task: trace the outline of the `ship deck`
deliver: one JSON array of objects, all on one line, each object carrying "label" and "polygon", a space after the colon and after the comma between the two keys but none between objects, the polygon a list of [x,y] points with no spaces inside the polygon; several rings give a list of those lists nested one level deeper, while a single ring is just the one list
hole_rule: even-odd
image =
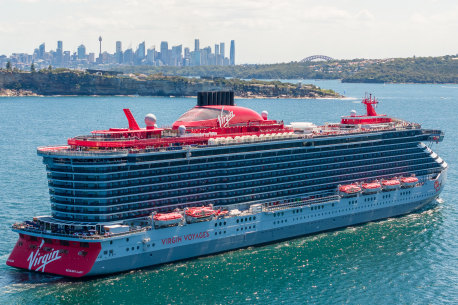
[{"label": "ship deck", "polygon": [[[187,150],[203,148],[212,148],[232,146],[244,144],[253,144],[261,142],[273,142],[289,140],[306,140],[344,137],[383,132],[421,129],[421,125],[403,121],[393,124],[389,124],[385,126],[380,126],[364,128],[344,128],[336,127],[336,123],[323,126],[318,126],[316,130],[307,134],[289,131],[285,132],[267,133],[240,133],[216,135],[210,134],[200,134],[196,136],[192,134],[188,134],[183,137],[170,137],[151,139],[128,138],[121,141],[125,144],[118,147],[114,147],[101,145],[97,147],[88,147],[77,145],[58,145],[37,147],[37,155],[48,156],[56,155],[70,157],[92,157],[123,157],[132,154],[145,154]],[[76,137],[84,142],[109,143],[119,143],[119,139],[113,139],[101,138],[94,135]],[[437,137],[439,141],[444,137],[443,133],[439,130],[425,130],[424,128],[423,133],[430,134],[432,139]]]}]

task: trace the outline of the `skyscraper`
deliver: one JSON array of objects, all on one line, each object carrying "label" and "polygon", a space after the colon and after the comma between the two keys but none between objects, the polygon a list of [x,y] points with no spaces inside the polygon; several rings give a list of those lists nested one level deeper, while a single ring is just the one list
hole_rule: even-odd
[{"label": "skyscraper", "polygon": [[231,40],[230,51],[230,65],[235,65],[235,41],[233,40]]},{"label": "skyscraper", "polygon": [[169,61],[168,54],[168,43],[167,41],[163,41],[161,42],[160,51],[160,58],[164,65],[168,65]]},{"label": "skyscraper", "polygon": [[40,59],[44,59],[45,53],[45,43],[42,43],[39,47],[39,51],[38,55]]},{"label": "skyscraper", "polygon": [[144,58],[145,58],[146,54],[145,42],[141,42],[143,43],[140,43],[136,51],[135,56],[135,60],[136,64],[140,64]]},{"label": "skyscraper", "polygon": [[84,45],[82,44],[78,47],[77,52],[77,57],[79,60],[83,60],[86,59],[86,49]]},{"label": "skyscraper", "polygon": [[62,66],[63,64],[63,42],[61,41],[57,41],[57,47],[54,60],[54,65],[58,66]]},{"label": "skyscraper", "polygon": [[182,64],[182,45],[177,45],[179,46],[174,46],[172,47],[171,56],[171,60],[170,64],[174,66],[181,66]]},{"label": "skyscraper", "polygon": [[223,59],[225,56],[225,44],[226,43],[222,42],[220,44],[220,53]]},{"label": "skyscraper", "polygon": [[219,46],[220,48],[219,44],[215,44],[214,55],[215,59],[215,63],[213,64],[218,65],[220,65],[221,60],[220,59],[221,56],[220,55]]},{"label": "skyscraper", "polygon": [[130,47],[129,49],[125,50],[123,54],[123,60],[124,64],[132,65],[133,63],[133,51]]},{"label": "skyscraper", "polygon": [[122,42],[120,41],[116,41],[116,52],[115,54],[116,58],[116,62],[120,64],[123,62],[122,44]]},{"label": "skyscraper", "polygon": [[152,48],[147,50],[146,61],[149,64],[154,64],[156,59],[156,52],[155,47]]},{"label": "skyscraper", "polygon": [[200,49],[200,43],[199,39],[195,39],[195,50],[193,51],[199,51]]}]

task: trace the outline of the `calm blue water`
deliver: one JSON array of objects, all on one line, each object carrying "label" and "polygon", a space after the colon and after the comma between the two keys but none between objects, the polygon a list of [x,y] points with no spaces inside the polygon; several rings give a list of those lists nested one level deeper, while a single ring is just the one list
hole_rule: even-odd
[{"label": "calm blue water", "polygon": [[458,180],[456,147],[458,143],[458,85],[406,85],[342,84],[337,81],[310,81],[324,88],[330,88],[356,99],[333,100],[280,100],[276,99],[238,100],[239,105],[250,107],[258,111],[267,110],[270,117],[289,121],[338,122],[341,115],[348,114],[353,108],[362,113],[363,108],[359,101],[366,92],[373,92],[382,102],[377,110],[398,117],[422,123],[425,128],[442,128],[446,133],[445,141],[433,147],[450,166],[448,183],[442,195],[443,203],[431,210],[403,217],[261,247],[256,247],[198,259],[84,281],[70,281],[59,277],[28,273],[7,267],[4,263],[18,236],[8,229],[13,222],[49,213],[50,207],[45,170],[34,148],[41,145],[64,144],[68,137],[87,133],[91,130],[128,126],[121,108],[129,107],[140,123],[147,112],[156,114],[159,125],[170,125],[181,113],[195,105],[195,100],[183,98],[117,97],[54,97],[0,98],[0,228],[3,237],[0,241],[0,303],[26,304],[127,303],[238,304],[280,303],[295,304],[311,303],[324,304],[339,303],[360,304],[431,304],[458,303],[458,218],[455,191]]}]

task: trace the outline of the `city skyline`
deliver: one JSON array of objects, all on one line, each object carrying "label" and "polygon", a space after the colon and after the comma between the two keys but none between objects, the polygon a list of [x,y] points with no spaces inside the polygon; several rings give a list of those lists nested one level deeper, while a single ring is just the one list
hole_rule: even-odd
[{"label": "city skyline", "polygon": [[108,52],[113,53],[117,39],[133,47],[145,39],[158,47],[161,38],[167,39],[170,45],[193,45],[193,37],[198,37],[203,41],[236,40],[239,54],[237,63],[271,63],[297,61],[309,55],[322,54],[341,59],[360,58],[379,58],[421,56],[435,56],[458,53],[458,40],[453,38],[458,31],[458,2],[450,0],[435,0],[370,2],[359,0],[329,0],[323,3],[306,0],[292,0],[280,2],[264,2],[249,0],[216,1],[206,0],[189,0],[164,2],[149,0],[140,1],[132,0],[69,1],[53,0],[2,0],[3,7],[9,8],[0,21],[1,54],[10,54],[14,52],[31,52],[30,46],[39,44],[44,41],[47,45],[52,45],[58,40],[63,40],[69,49],[75,49],[84,41],[88,50],[98,50],[97,38],[102,34]]},{"label": "city skyline", "polygon": [[[160,46],[156,49],[155,45],[147,49],[145,40],[138,44],[136,48],[129,47],[124,50],[122,41],[116,41],[114,54],[104,50],[106,49],[102,43],[104,38],[100,35],[97,40],[99,44],[98,49],[98,53],[88,51],[84,44],[80,44],[76,50],[65,50],[63,40],[57,41],[56,49],[50,48],[48,49],[45,42],[41,43],[31,54],[27,53],[13,53],[9,56],[5,55],[0,55],[0,68],[4,68],[9,64],[16,68],[23,70],[32,69],[32,64],[39,69],[47,68],[50,66],[60,68],[75,68],[79,69],[122,65],[133,66],[145,65],[150,66],[223,66],[235,65],[235,41],[231,39],[228,53],[226,51],[226,46],[225,42],[216,43],[212,49],[212,46],[201,47],[200,39],[194,38],[194,49],[187,47],[183,48],[182,44],[169,47],[168,41],[161,41]],[[229,53],[229,57],[225,56]]]}]

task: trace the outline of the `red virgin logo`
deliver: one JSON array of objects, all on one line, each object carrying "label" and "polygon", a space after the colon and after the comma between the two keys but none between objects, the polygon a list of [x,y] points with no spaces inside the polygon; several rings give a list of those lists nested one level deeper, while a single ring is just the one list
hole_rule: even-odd
[{"label": "red virgin logo", "polygon": [[39,252],[43,248],[44,241],[43,239],[39,247],[36,251],[35,253],[33,250],[27,260],[29,263],[28,269],[31,270],[40,271],[44,272],[47,264],[60,259],[63,257],[59,255],[59,250],[55,250],[53,249],[49,252],[45,254]]}]

